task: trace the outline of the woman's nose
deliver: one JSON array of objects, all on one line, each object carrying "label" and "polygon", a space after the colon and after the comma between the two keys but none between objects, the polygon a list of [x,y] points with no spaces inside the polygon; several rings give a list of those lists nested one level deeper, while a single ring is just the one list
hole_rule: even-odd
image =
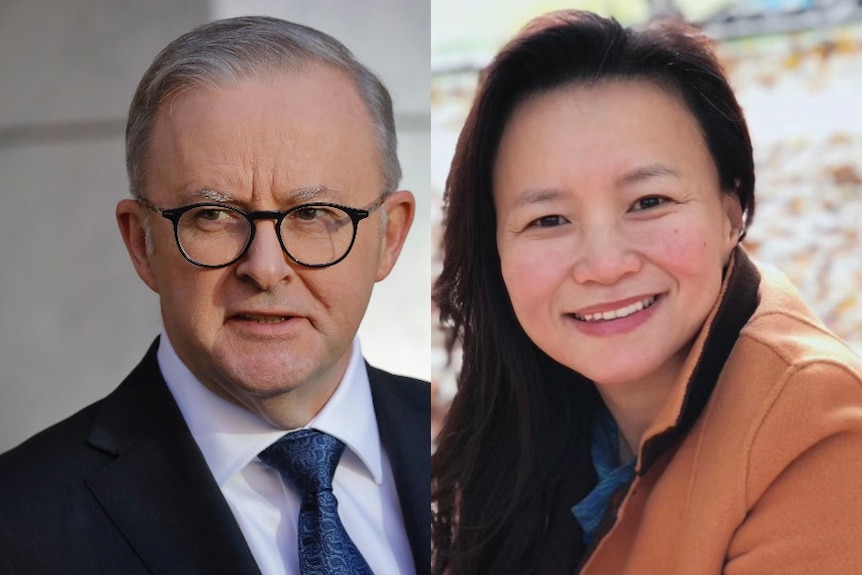
[{"label": "woman's nose", "polygon": [[615,225],[602,224],[582,231],[576,250],[576,256],[572,271],[575,281],[581,284],[585,284],[593,282],[604,285],[613,285],[627,275],[637,272],[643,263],[638,251],[626,237],[624,232]]}]

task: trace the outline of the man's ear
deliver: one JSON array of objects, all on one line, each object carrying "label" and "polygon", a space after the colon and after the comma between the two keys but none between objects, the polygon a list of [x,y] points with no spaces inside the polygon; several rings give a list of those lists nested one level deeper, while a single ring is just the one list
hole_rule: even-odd
[{"label": "man's ear", "polygon": [[386,223],[376,277],[377,282],[388,276],[395,264],[403,247],[405,239],[413,221],[415,210],[415,200],[413,195],[410,191],[401,190],[389,194],[380,209],[385,210],[386,216]]},{"label": "man's ear", "polygon": [[150,263],[150,254],[147,247],[145,223],[141,206],[135,199],[123,199],[116,206],[116,216],[119,228],[128,252],[138,275],[150,289],[157,293],[158,291]]}]

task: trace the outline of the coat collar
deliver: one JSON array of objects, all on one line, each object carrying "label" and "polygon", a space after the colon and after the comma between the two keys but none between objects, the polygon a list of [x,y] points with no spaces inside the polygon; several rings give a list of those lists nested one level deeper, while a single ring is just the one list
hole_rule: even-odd
[{"label": "coat collar", "polygon": [[759,295],[760,274],[740,245],[733,252],[718,299],[696,339],[673,388],[658,417],[644,435],[636,469],[637,474],[643,475],[669,447],[685,436],[702,411],[710,397],[725,363],[743,327],[752,316],[758,304]]},{"label": "coat collar", "polygon": [[217,572],[260,573],[232,514],[189,431],[159,371],[156,359],[157,339],[141,362],[118,388],[103,401],[89,436],[91,446],[116,456],[111,463],[86,479],[87,486],[152,573],[182,573]]},{"label": "coat collar", "polygon": [[368,372],[381,440],[391,463],[405,527],[418,574],[427,573],[430,568],[430,456],[431,452],[430,419],[430,387],[413,380],[392,375],[366,364]]},{"label": "coat collar", "polygon": [[[735,249],[729,262],[718,298],[696,338],[673,387],[657,418],[647,430],[641,442],[635,473],[639,476],[645,475],[658,459],[686,435],[705,407],[714,389],[724,365],[744,326],[753,315],[759,303],[760,274],[741,246]],[[632,482],[615,493],[606,511],[593,544],[581,558],[581,568],[585,565],[603,538],[616,522],[619,506],[630,491]]]},{"label": "coat collar", "polygon": [[[116,457],[110,464],[87,478],[87,486],[152,573],[260,573],[231,511],[226,502],[164,381],[156,359],[158,338],[139,364],[117,389],[102,402],[88,439],[92,446]],[[408,537],[418,573],[426,573],[430,558],[430,390],[367,365],[380,436],[391,463]]]}]

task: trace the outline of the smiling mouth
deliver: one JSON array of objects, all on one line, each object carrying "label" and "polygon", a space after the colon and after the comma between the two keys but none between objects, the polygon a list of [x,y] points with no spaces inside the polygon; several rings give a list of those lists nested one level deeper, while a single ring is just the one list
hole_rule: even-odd
[{"label": "smiling mouth", "polygon": [[657,301],[658,296],[653,295],[630,305],[622,307],[618,309],[590,314],[579,314],[575,313],[571,314],[576,320],[587,322],[609,321],[626,317],[650,307]]}]

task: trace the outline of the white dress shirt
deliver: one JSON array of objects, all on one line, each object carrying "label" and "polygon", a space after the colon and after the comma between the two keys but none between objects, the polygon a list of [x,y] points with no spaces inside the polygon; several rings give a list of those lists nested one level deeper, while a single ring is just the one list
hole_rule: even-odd
[{"label": "white dress shirt", "polygon": [[[300,499],[274,469],[261,462],[256,455],[285,435],[285,430],[278,429],[249,411],[223,399],[204,387],[180,360],[163,331],[157,356],[162,374],[185,420],[229,506],[263,575],[299,574],[297,533]],[[350,362],[341,383],[326,404],[307,426],[334,436],[347,445],[333,478],[333,491],[338,501],[339,514],[345,529],[376,575],[415,574],[411,551],[403,523],[400,505],[389,460],[381,445],[368,377],[358,339],[354,339]]]}]

